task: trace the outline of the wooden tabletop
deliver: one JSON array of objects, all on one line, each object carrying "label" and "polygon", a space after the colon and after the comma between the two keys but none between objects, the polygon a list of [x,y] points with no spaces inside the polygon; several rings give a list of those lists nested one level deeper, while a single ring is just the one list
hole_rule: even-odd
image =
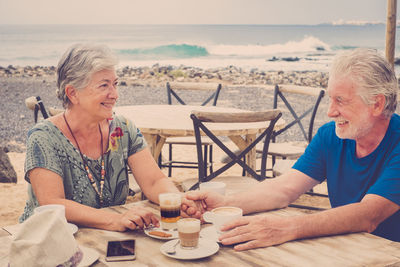
[{"label": "wooden tabletop", "polygon": [[[193,123],[190,117],[192,111],[229,112],[233,113],[246,111],[241,109],[212,106],[171,105],[135,105],[131,106],[120,106],[115,108],[116,115],[122,115],[129,119],[139,128],[147,142],[153,157],[157,162],[166,138],[171,137],[177,137],[194,136],[194,132]],[[240,150],[244,150],[251,142],[255,140],[257,134],[261,132],[267,128],[269,124],[264,122],[257,122],[255,123],[213,123],[207,126],[216,136],[227,136],[237,145]],[[255,148],[246,155],[246,161],[252,169],[256,168],[256,152]],[[280,119],[275,126],[278,130],[284,125],[284,121]]]},{"label": "wooden tabletop", "polygon": [[[165,241],[152,238],[146,235],[143,230],[128,231],[122,233],[81,227],[74,236],[79,244],[95,249],[101,256],[94,266],[131,266],[132,264],[140,266],[400,266],[400,243],[395,242],[366,233],[359,233],[317,238],[288,242],[281,245],[240,252],[235,252],[231,246],[220,245],[219,251],[213,255],[199,260],[178,260],[163,255],[160,251],[160,247]],[[106,263],[105,258],[107,241],[136,238],[136,261]],[[227,185],[227,192],[231,193],[248,188],[259,182],[249,178],[242,178],[242,180],[234,180],[228,177],[223,180]],[[146,207],[159,217],[159,206],[146,200],[119,206],[107,208],[111,212],[123,212],[131,208],[138,206]],[[0,258],[5,257],[13,238],[3,230],[0,234]],[[260,213],[261,214],[272,214],[278,216],[294,216],[303,214],[301,210],[290,208]],[[210,227],[210,224],[204,224],[201,228]]]},{"label": "wooden tabletop", "polygon": [[[210,106],[173,105],[134,105],[132,106],[120,106],[115,108],[116,114],[124,116],[134,122],[135,125],[140,129],[143,134],[157,134],[165,137],[194,136],[193,123],[190,117],[191,111],[229,112],[244,112],[245,110],[224,107]],[[268,126],[264,123],[234,123],[223,123],[213,124],[210,128],[218,135],[233,135],[256,134],[260,132]]]}]

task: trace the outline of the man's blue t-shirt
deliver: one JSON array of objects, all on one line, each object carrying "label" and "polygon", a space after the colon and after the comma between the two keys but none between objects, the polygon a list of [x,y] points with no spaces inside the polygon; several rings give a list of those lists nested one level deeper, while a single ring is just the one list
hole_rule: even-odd
[{"label": "man's blue t-shirt", "polygon": [[[334,122],[327,123],[320,128],[304,153],[295,164],[293,168],[321,182],[327,180],[328,193],[332,207],[336,207],[352,203],[360,202],[366,194],[373,194],[381,196],[399,205],[400,205],[400,115],[394,114],[391,119],[388,129],[383,139],[377,148],[370,154],[362,158],[357,158],[356,153],[356,144],[354,140],[338,138],[335,132],[335,126]],[[398,211],[388,218],[377,227],[373,234],[395,241],[400,242],[400,211]]]}]

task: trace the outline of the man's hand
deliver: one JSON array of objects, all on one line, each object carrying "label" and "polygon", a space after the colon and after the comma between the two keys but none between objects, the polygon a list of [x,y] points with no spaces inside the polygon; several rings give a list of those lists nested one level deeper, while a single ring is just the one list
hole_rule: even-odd
[{"label": "man's hand", "polygon": [[284,217],[259,215],[257,216],[246,216],[232,222],[225,224],[221,229],[221,231],[230,231],[219,236],[219,239],[223,245],[229,245],[243,243],[238,245],[234,246],[235,251],[239,251],[262,247],[266,247],[283,243],[295,239],[295,232],[296,230],[295,225],[292,225],[290,217]]},{"label": "man's hand", "polygon": [[184,217],[191,217],[195,218],[200,219],[203,212],[202,206],[200,202],[187,199],[183,193],[182,197],[181,210],[181,216]]},{"label": "man's hand", "polygon": [[205,211],[209,211],[217,207],[223,206],[225,202],[225,198],[223,195],[213,192],[190,191],[185,194],[187,200],[196,204],[194,205],[185,205],[186,201],[182,207],[182,211],[191,216],[190,214],[201,215],[195,217],[199,218]]}]

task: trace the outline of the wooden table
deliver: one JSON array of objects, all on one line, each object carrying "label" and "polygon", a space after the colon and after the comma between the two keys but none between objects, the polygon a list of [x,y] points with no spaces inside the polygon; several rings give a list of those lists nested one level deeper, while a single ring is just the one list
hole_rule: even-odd
[{"label": "wooden table", "polygon": [[[232,108],[209,106],[173,105],[136,105],[132,106],[124,106],[116,107],[115,111],[117,115],[122,115],[129,119],[140,129],[148,144],[154,158],[156,162],[167,137],[175,137],[194,136],[193,123],[190,117],[190,113],[194,110],[199,111],[224,112],[243,112],[243,110]],[[237,145],[240,150],[244,150],[249,144],[255,140],[257,134],[261,132],[269,126],[262,122],[260,123],[216,123],[209,127],[216,135],[227,136]],[[254,148],[246,157],[246,161],[252,169],[256,169],[256,153]],[[282,125],[283,121],[276,124]]]},{"label": "wooden table", "polygon": [[[236,253],[231,246],[220,245],[219,252],[209,257],[196,260],[178,260],[162,255],[159,248],[165,241],[151,238],[144,234],[143,230],[130,231],[121,233],[80,227],[75,236],[79,244],[95,249],[99,252],[100,258],[93,266],[218,266],[393,266],[400,266],[400,243],[395,242],[366,233],[349,234],[294,241],[279,245],[266,248],[260,248]],[[136,238],[136,252],[137,256],[135,261],[107,263],[105,259],[107,240]],[[225,178],[228,193],[239,192],[259,182],[245,177],[240,180],[228,180],[231,178]],[[146,200],[121,206],[106,208],[114,212],[122,212],[137,205],[146,207],[159,217],[159,210],[158,206]],[[0,262],[2,257],[6,257],[11,241],[11,237],[6,231],[0,230]],[[302,213],[299,209],[288,208],[267,212],[263,212],[260,214],[273,214],[279,216],[295,216]],[[208,223],[201,227],[210,227]]]},{"label": "wooden table", "polygon": [[[219,252],[209,257],[196,260],[176,260],[163,255],[160,251],[160,246],[166,241],[154,239],[145,235],[142,230],[132,231],[122,233],[86,228],[80,228],[75,237],[79,244],[92,248],[99,252],[100,258],[93,266],[131,266],[132,264],[142,266],[270,266],[400,266],[400,243],[394,242],[365,233],[343,235],[288,242],[282,245],[265,248],[260,248],[242,252],[235,252],[231,246],[220,245]],[[111,263],[105,261],[106,245],[108,240],[136,238],[136,260],[132,262],[119,262]],[[137,202],[109,209],[118,212],[122,212],[129,208],[133,208],[137,205],[146,207],[152,210],[155,214],[159,214],[158,206],[147,201]],[[11,236],[5,236],[4,231],[0,240],[0,255],[5,256],[8,252],[11,241]],[[296,210],[288,208],[269,212],[278,216],[293,216],[300,213]],[[207,224],[202,227],[211,227]]]}]

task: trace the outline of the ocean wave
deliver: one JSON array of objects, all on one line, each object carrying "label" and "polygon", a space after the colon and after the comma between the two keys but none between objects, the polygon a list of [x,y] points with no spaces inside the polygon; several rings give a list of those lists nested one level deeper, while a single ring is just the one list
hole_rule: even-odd
[{"label": "ocean wave", "polygon": [[265,45],[252,44],[246,45],[209,44],[176,44],[160,45],[152,47],[128,49],[122,49],[116,50],[119,54],[133,58],[141,59],[150,58],[192,58],[213,56],[214,57],[262,57],[292,53],[304,53],[320,51],[331,51],[330,46],[317,38],[312,36],[307,36],[299,41],[290,41],[285,43],[281,43]]},{"label": "ocean wave", "polygon": [[217,45],[207,48],[211,55],[234,56],[267,56],[279,54],[290,53],[299,53],[319,51],[331,51],[330,46],[317,38],[312,36],[306,36],[303,40],[299,41],[290,41],[282,44],[258,45]]},{"label": "ocean wave", "polygon": [[205,56],[209,55],[207,49],[203,47],[195,45],[181,44],[172,44],[168,45],[163,45],[150,48],[126,49],[122,49],[117,52],[121,54],[126,54],[135,56],[157,56],[175,58],[183,58],[198,57]]}]

